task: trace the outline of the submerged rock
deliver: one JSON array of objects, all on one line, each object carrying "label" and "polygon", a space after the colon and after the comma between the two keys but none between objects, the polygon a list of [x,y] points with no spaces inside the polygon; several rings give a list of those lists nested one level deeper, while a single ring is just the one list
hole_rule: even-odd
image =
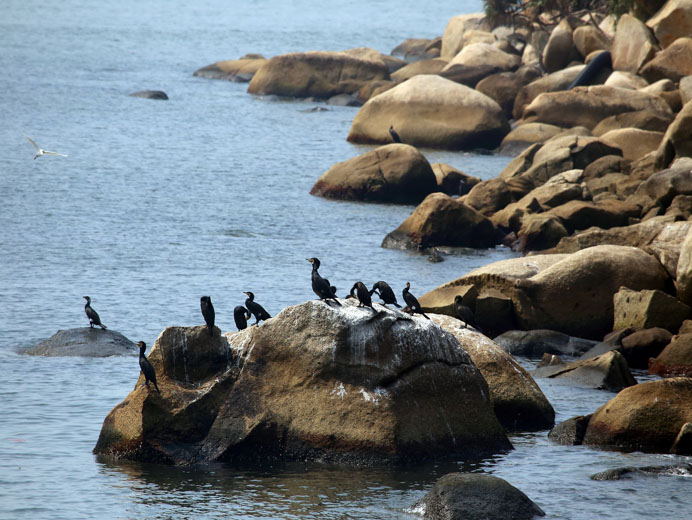
[{"label": "submerged rock", "polygon": [[129,94],[129,96],[143,98],[147,99],[164,100],[168,100],[169,98],[165,92],[158,90],[143,90],[145,91],[140,91]]},{"label": "submerged rock", "polygon": [[577,361],[562,365],[544,366],[533,370],[534,377],[550,378],[568,382],[581,386],[618,392],[624,388],[638,384],[631,373],[624,357],[618,352],[614,350],[590,359]]},{"label": "submerged rock", "polygon": [[42,341],[37,345],[24,351],[26,354],[38,356],[71,356],[94,357],[103,357],[129,355],[136,355],[138,351],[137,345],[120,333],[109,329],[104,330],[99,328],[84,327],[65,330],[60,330],[52,336]]},{"label": "submerged rock", "polygon": [[[204,327],[177,329],[175,334],[165,331],[157,340],[148,358],[158,372],[161,394],[149,391],[138,382],[136,389],[107,415],[94,452],[118,458],[180,464],[217,461],[257,461],[262,459],[315,460],[361,464],[410,461],[438,456],[473,455],[507,450],[512,448],[492,409],[487,383],[454,336],[426,319],[375,306],[376,311],[357,307],[355,302],[342,300],[341,308],[315,300],[286,309],[260,326],[225,335],[232,353],[230,365],[220,356],[218,362],[195,376],[195,385],[180,380],[179,370],[171,371],[172,351],[180,352]],[[217,351],[219,338],[202,335],[195,347],[200,357]]]},{"label": "submerged rock", "polygon": [[423,518],[428,520],[528,520],[537,516],[545,516],[544,512],[522,492],[503,479],[489,475],[474,473],[451,473],[440,478],[429,492],[410,509],[418,512],[423,511]]},{"label": "submerged rock", "polygon": [[574,337],[557,331],[541,329],[527,331],[517,330],[506,331],[493,340],[512,355],[526,356],[533,358],[540,358],[546,354],[553,355],[579,356],[595,345],[596,341]]},{"label": "submerged rock", "polygon": [[645,466],[637,467],[625,467],[606,470],[595,474],[591,475],[591,480],[604,481],[620,480],[624,478],[632,478],[638,476],[675,476],[688,477],[692,476],[692,464],[679,464],[677,465]]}]

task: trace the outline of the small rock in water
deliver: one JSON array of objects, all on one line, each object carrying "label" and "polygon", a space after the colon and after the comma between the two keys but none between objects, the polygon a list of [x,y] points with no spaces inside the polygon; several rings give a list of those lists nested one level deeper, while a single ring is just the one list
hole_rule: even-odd
[{"label": "small rock in water", "polygon": [[169,99],[166,93],[162,91],[158,90],[143,90],[145,91],[140,91],[129,94],[129,96],[133,97],[137,97],[149,99],[163,100],[167,100]]},{"label": "small rock in water", "polygon": [[630,478],[634,476],[681,476],[688,477],[692,476],[692,464],[681,464],[677,465],[650,466],[642,467],[629,467],[617,468],[604,471],[591,475],[590,479],[599,481],[608,480],[619,480],[625,477]]},{"label": "small rock in water", "polygon": [[109,329],[105,330],[87,327],[64,330],[60,330],[52,336],[42,341],[37,345],[24,351],[26,354],[38,356],[71,356],[94,357],[105,357],[138,354],[137,345],[120,333]]},{"label": "small rock in water", "polygon": [[301,110],[301,112],[305,113],[324,112],[330,110],[324,107],[316,106],[308,109]]}]

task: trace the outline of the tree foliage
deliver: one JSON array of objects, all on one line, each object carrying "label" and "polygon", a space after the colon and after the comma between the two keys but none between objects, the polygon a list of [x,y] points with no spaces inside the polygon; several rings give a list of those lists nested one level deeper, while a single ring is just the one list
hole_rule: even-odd
[{"label": "tree foliage", "polygon": [[484,0],[485,12],[489,19],[498,24],[524,25],[528,24],[549,25],[557,23],[562,19],[572,15],[580,16],[584,14],[592,15],[596,13],[603,15],[612,14],[618,17],[623,14],[634,10],[637,4],[636,0],[578,0],[574,1],[566,0]]}]

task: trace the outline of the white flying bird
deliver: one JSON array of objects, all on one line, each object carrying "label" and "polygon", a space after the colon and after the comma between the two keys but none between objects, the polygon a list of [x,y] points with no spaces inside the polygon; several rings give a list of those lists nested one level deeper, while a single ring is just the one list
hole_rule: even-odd
[{"label": "white flying bird", "polygon": [[39,147],[32,139],[25,135],[24,137],[28,140],[35,149],[36,151],[36,155],[35,153],[34,159],[42,155],[55,155],[63,157],[67,157],[67,155],[62,154],[52,151],[45,150]]}]

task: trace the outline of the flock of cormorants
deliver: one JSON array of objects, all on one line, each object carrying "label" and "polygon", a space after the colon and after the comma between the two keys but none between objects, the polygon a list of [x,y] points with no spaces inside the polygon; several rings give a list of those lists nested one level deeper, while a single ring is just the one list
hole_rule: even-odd
[{"label": "flock of cormorants", "polygon": [[[368,307],[374,311],[372,303],[372,295],[377,294],[385,305],[390,304],[401,308],[391,287],[384,281],[377,281],[370,290],[362,281],[356,281],[351,289],[348,297],[358,298],[358,307]],[[255,296],[252,292],[246,291],[245,306],[235,306],[234,311],[234,321],[239,331],[247,328],[250,317],[255,316],[255,326],[261,321],[271,318],[270,314],[258,303],[254,300]],[[313,290],[319,299],[329,303],[333,301],[336,305],[341,306],[336,295],[336,288],[332,286],[327,278],[322,277],[319,273],[320,262],[318,258],[313,257],[307,259],[312,265],[311,281]],[[139,341],[139,364],[145,379],[145,384],[149,389],[149,382],[153,383],[156,390],[160,393],[157,383],[155,370],[145,355],[146,345],[143,341]],[[476,328],[473,311],[463,304],[462,295],[457,295],[454,300],[455,312],[458,318],[465,323],[465,327],[469,325]],[[213,335],[215,312],[210,296],[201,296],[200,301],[201,311],[210,334]],[[430,319],[423,311],[416,297],[409,292],[411,282],[407,282],[402,292],[402,297],[412,315],[416,313]],[[85,306],[85,312],[89,320],[90,327],[99,326],[103,329],[107,328],[101,321],[99,315],[91,306],[91,300],[90,296],[84,296],[87,302]]]}]

